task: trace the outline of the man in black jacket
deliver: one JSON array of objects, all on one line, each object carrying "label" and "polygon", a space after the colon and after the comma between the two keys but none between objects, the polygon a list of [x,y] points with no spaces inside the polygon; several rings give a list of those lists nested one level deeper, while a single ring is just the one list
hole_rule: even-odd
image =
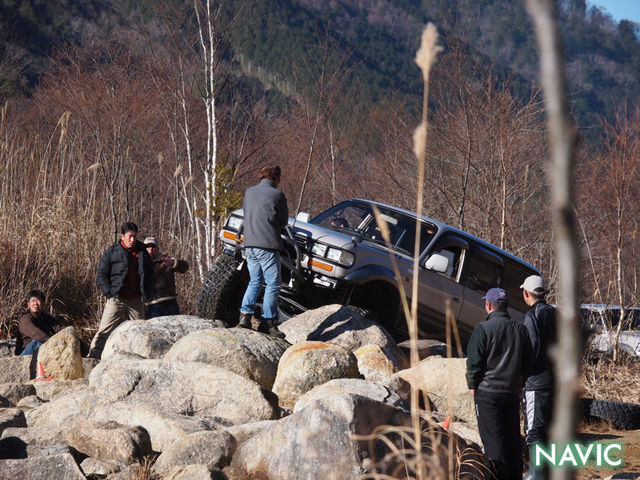
[{"label": "man in black jacket", "polygon": [[106,250],[100,259],[97,275],[97,283],[103,294],[107,299],[98,330],[92,341],[89,353],[90,357],[99,358],[110,333],[120,324],[124,321],[145,319],[144,310],[144,302],[153,296],[155,289],[155,277],[153,263],[142,242],[137,241],[138,228],[135,223],[127,222],[122,225],[121,230],[120,240]]},{"label": "man in black jacket", "polygon": [[500,288],[490,288],[485,295],[485,310],[488,315],[485,320],[476,326],[470,339],[467,350],[467,383],[474,395],[479,432],[484,445],[485,454],[494,462],[498,480],[521,479],[523,466],[519,418],[519,395],[530,367],[530,346],[527,331],[522,323],[512,319],[507,312],[508,304],[508,296],[506,291]]},{"label": "man in black jacket", "polygon": [[288,224],[288,208],[285,196],[278,188],[281,178],[281,170],[279,166],[265,166],[259,174],[260,183],[247,189],[243,201],[244,222],[243,227],[243,246],[250,276],[250,280],[242,301],[238,326],[244,328],[251,328],[251,319],[254,313],[255,305],[264,283],[266,284],[264,293],[262,318],[259,330],[283,338],[284,334],[277,329],[278,311],[277,302],[281,286],[281,266],[280,251],[282,247],[281,230]]},{"label": "man in black jacket", "polygon": [[[554,379],[552,362],[549,356],[549,348],[556,342],[556,309],[546,303],[545,298],[547,292],[543,278],[534,274],[526,278],[524,282],[520,287],[523,291],[523,296],[526,303],[530,308],[525,314],[524,324],[528,332],[532,349],[532,368],[531,375],[525,383],[525,422],[526,442],[529,449],[533,448],[535,443],[547,444],[548,438],[548,428],[552,417]],[[543,479],[547,477],[547,471],[540,469],[536,469],[532,465],[524,479],[531,480]]]}]

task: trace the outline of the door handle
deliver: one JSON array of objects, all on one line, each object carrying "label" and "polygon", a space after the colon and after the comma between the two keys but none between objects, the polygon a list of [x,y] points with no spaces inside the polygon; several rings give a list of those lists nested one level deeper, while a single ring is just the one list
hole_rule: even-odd
[{"label": "door handle", "polygon": [[453,298],[452,296],[452,301],[456,303],[460,303],[460,302],[459,298],[454,296]]}]

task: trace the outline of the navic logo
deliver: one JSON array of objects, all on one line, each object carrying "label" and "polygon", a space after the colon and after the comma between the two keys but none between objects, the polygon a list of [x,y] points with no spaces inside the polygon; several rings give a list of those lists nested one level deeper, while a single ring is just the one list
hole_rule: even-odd
[{"label": "navic logo", "polygon": [[554,467],[563,467],[584,468],[591,464],[597,467],[617,468],[623,465],[623,447],[622,443],[616,442],[605,443],[599,442],[595,442],[584,445],[576,442],[563,445],[552,443],[546,446],[538,443],[533,446],[532,453],[532,462],[537,467],[549,466]]}]

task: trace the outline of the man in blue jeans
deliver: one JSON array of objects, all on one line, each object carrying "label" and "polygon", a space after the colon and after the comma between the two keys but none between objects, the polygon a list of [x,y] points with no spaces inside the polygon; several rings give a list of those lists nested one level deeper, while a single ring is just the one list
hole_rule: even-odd
[{"label": "man in blue jeans", "polygon": [[242,328],[251,328],[251,320],[255,311],[255,305],[264,283],[266,284],[264,293],[262,317],[258,330],[281,338],[285,335],[277,329],[278,311],[277,301],[281,286],[281,266],[280,251],[282,247],[281,230],[288,224],[288,209],[285,195],[278,189],[281,179],[281,170],[279,166],[265,166],[260,172],[258,184],[247,189],[243,201],[244,220],[243,233],[243,247],[245,251],[250,280],[242,302],[238,326]]}]

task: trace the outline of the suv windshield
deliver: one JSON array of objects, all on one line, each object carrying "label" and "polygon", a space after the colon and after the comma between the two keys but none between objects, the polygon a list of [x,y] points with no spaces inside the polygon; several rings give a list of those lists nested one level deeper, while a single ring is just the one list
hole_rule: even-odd
[{"label": "suv windshield", "polygon": [[[604,321],[608,327],[616,327],[620,319],[620,306],[587,307],[583,306],[580,311],[585,326],[592,328],[597,328],[600,322]],[[636,307],[625,307],[623,323],[623,329],[635,330],[640,328],[640,310]]]},{"label": "suv windshield", "polygon": [[[310,223],[350,234],[359,234],[364,240],[386,245],[376,222],[371,204],[350,200],[339,203],[312,219]],[[390,235],[390,239],[393,249],[409,255],[413,255],[415,238],[416,218],[398,211],[378,206],[381,216],[387,223]],[[437,226],[430,224],[421,221],[420,252],[424,250],[437,231]]]}]

